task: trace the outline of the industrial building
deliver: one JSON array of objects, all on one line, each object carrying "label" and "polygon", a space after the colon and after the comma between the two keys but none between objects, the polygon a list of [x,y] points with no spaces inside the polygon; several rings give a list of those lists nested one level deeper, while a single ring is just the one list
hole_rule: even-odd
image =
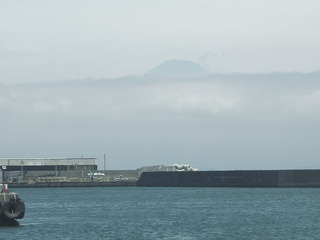
[{"label": "industrial building", "polygon": [[6,176],[8,178],[14,179],[18,178],[21,179],[29,177],[54,176],[65,176],[69,177],[72,176],[77,177],[86,175],[91,172],[97,170],[96,158],[85,158],[80,158],[0,158],[0,166],[5,166]]}]

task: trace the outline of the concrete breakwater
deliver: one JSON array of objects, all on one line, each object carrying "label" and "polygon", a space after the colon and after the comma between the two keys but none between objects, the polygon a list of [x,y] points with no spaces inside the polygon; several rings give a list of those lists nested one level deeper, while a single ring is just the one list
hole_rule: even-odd
[{"label": "concrete breakwater", "polygon": [[320,170],[231,170],[227,171],[164,171],[142,172],[138,180],[99,181],[73,181],[22,182],[9,183],[9,188],[35,188],[58,187],[136,187],[134,186],[143,187],[320,187]]},{"label": "concrete breakwater", "polygon": [[320,170],[235,170],[233,171],[200,171],[178,172],[143,172],[137,182],[137,186],[146,187],[320,187]]}]

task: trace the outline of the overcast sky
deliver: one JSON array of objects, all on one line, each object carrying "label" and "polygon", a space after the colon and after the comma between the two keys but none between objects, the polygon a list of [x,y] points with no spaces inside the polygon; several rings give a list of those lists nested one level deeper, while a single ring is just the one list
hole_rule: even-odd
[{"label": "overcast sky", "polygon": [[243,1],[233,0],[218,1],[214,0],[169,0],[139,0],[135,1],[127,0],[112,1],[98,0],[49,0],[45,1],[33,0],[0,0],[0,82],[8,83],[62,80],[66,79],[114,77],[141,74],[164,61],[175,58],[196,62],[206,54],[206,65],[212,72],[285,72],[298,71],[307,72],[319,70],[320,54],[320,33],[318,29],[320,20],[319,8],[320,4],[319,0],[247,0]]},{"label": "overcast sky", "polygon": [[181,164],[188,164],[201,170],[214,169],[271,169],[320,168],[319,160],[320,110],[320,73],[314,74],[287,74],[214,76],[187,78],[175,78],[157,79],[153,77],[106,80],[91,80],[54,83],[2,86],[0,93],[0,151],[2,157],[98,157],[99,169],[103,168],[103,154],[107,154],[108,169],[135,169],[143,166]]},{"label": "overcast sky", "polygon": [[[109,169],[134,169],[144,166],[163,164],[186,163],[202,170],[211,169],[268,169],[319,168],[320,102],[320,73],[308,73],[320,70],[320,13],[320,2],[316,0],[250,0],[198,1],[176,0],[147,1],[63,0],[0,0],[0,157],[98,157],[99,168],[103,167],[103,154],[107,154]],[[139,77],[145,72],[169,59],[177,59],[193,61],[215,74],[198,77],[173,78]],[[252,74],[271,72],[301,72],[293,74]],[[235,72],[248,74],[229,74]]]}]

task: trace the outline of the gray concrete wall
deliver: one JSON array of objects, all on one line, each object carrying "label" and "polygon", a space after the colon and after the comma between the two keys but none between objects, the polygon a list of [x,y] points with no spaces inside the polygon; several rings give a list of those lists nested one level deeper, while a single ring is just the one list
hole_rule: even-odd
[{"label": "gray concrete wall", "polygon": [[280,170],[279,173],[279,177],[278,181],[279,187],[320,187],[320,170]]},{"label": "gray concrete wall", "polygon": [[138,186],[159,187],[234,187],[320,187],[320,170],[251,170],[249,171],[218,171],[172,172],[143,172],[140,177],[137,183]]},{"label": "gray concrete wall", "polygon": [[143,172],[140,177],[137,183],[138,186],[161,187],[278,187],[278,171],[247,171],[196,171],[174,172]]}]

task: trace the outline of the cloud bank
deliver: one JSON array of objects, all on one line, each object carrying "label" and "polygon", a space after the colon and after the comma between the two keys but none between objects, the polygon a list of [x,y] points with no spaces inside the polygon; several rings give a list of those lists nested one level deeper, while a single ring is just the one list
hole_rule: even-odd
[{"label": "cloud bank", "polygon": [[320,107],[320,90],[319,73],[312,74],[204,75],[200,77],[131,77],[115,79],[93,79],[32,84],[12,85],[2,85],[0,93],[0,107],[2,135],[1,144],[3,157],[29,157],[74,156],[89,155],[100,158],[106,152],[110,157],[110,169],[131,169],[146,165],[159,164],[188,163],[202,169],[264,169],[287,168],[307,168],[320,167],[317,163],[317,137],[319,133]]}]

